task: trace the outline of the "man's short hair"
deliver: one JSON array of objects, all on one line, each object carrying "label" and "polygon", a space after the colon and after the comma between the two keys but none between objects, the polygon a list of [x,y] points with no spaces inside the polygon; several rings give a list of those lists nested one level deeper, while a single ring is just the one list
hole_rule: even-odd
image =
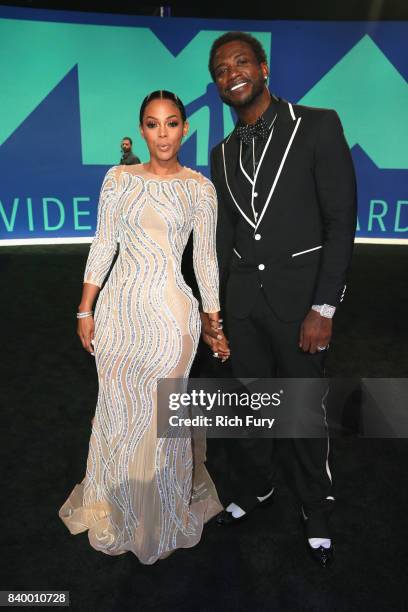
[{"label": "man's short hair", "polygon": [[215,40],[211,48],[210,52],[208,68],[214,82],[216,79],[213,66],[214,57],[218,49],[225,44],[231,42],[239,40],[249,45],[252,49],[259,63],[267,63],[267,59],[265,51],[262,45],[256,38],[249,34],[238,31],[231,32],[227,32]]},{"label": "man's short hair", "polygon": [[132,139],[129,137],[123,137],[122,139],[122,143],[124,140],[128,140],[130,143],[130,145],[134,144],[132,143]]}]

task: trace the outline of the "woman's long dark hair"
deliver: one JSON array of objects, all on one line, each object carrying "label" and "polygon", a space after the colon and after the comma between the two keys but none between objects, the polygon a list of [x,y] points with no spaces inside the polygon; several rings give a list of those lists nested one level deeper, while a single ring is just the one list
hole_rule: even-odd
[{"label": "woman's long dark hair", "polygon": [[167,99],[172,101],[178,108],[180,112],[183,122],[187,121],[186,120],[186,113],[185,108],[182,102],[177,95],[167,90],[158,90],[151,93],[145,97],[141,105],[139,115],[139,120],[141,125],[143,122],[143,118],[146,107],[148,103],[155,99]]}]

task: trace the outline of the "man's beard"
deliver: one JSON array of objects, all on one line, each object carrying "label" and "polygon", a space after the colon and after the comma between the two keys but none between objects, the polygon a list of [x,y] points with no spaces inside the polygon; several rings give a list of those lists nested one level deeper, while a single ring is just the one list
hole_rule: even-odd
[{"label": "man's beard", "polygon": [[229,106],[239,108],[244,108],[251,105],[263,92],[265,84],[265,82],[263,78],[258,81],[254,83],[254,87],[252,93],[245,99],[234,101],[220,93],[221,100]]}]

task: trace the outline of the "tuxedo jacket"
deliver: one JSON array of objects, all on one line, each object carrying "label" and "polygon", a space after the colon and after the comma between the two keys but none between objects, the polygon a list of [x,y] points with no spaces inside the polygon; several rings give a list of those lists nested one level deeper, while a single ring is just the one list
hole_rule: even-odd
[{"label": "tuxedo jacket", "polygon": [[328,304],[336,307],[344,296],[346,274],[351,260],[356,224],[356,192],[355,175],[351,155],[336,111],[290,104],[281,98],[275,98],[277,116],[264,147],[249,193],[250,197],[244,196],[238,185],[237,174],[240,170],[239,157],[240,142],[235,130],[211,151],[211,171],[218,198],[217,251],[220,274],[220,289],[221,303],[226,312],[242,318],[248,316],[261,286],[271,307],[280,320],[288,322],[302,319],[313,304]]}]

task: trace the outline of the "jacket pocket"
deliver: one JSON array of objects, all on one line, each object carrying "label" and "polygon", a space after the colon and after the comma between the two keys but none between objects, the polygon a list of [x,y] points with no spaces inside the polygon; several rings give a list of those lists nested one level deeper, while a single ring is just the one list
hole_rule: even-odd
[{"label": "jacket pocket", "polygon": [[309,249],[294,253],[291,256],[292,258],[308,254],[309,253],[314,252],[321,249],[323,245],[319,245],[310,249]]}]

